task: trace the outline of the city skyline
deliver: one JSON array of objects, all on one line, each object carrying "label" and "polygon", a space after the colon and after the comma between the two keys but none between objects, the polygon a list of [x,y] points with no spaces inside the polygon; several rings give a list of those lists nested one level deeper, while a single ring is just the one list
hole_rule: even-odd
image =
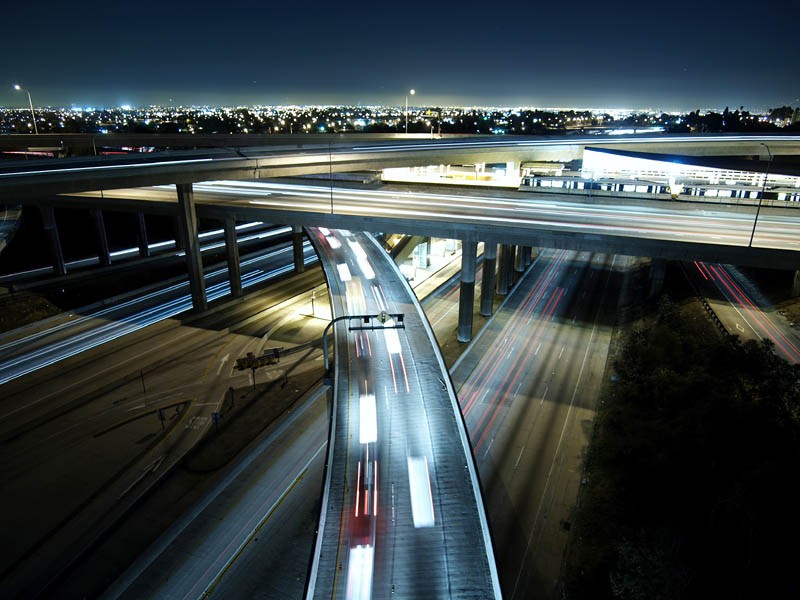
[{"label": "city skyline", "polygon": [[379,12],[364,2],[350,2],[345,8],[310,1],[299,12],[293,5],[255,6],[234,0],[221,9],[208,3],[162,5],[145,0],[133,8],[97,4],[84,11],[68,11],[48,0],[34,21],[17,5],[3,9],[8,23],[18,24],[4,32],[10,47],[22,49],[6,67],[0,105],[25,107],[28,98],[11,86],[20,84],[38,106],[361,105],[400,106],[411,88],[418,91],[411,102],[417,106],[574,107],[679,111],[744,107],[755,111],[800,103],[800,88],[793,74],[799,57],[791,29],[800,9],[770,0],[757,9],[738,1],[722,10],[679,0],[666,10],[613,3],[600,8],[583,2],[535,7],[512,1],[490,11],[483,5],[406,3],[391,13]]}]

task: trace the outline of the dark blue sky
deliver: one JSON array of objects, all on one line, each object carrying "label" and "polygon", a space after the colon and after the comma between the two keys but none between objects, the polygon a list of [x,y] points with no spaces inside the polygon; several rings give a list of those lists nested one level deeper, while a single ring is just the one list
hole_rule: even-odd
[{"label": "dark blue sky", "polygon": [[594,2],[450,2],[349,2],[291,1],[159,2],[155,1],[63,3],[46,0],[34,4],[14,3],[0,8],[3,25],[3,52],[0,61],[0,106],[23,106],[28,97],[10,87],[18,82],[30,90],[36,105],[263,104],[403,104],[407,89],[416,88],[415,104],[679,109],[739,107],[755,110],[784,105],[800,106],[800,50],[796,30],[800,15],[800,3],[781,0],[717,2],[678,0],[672,3]]}]

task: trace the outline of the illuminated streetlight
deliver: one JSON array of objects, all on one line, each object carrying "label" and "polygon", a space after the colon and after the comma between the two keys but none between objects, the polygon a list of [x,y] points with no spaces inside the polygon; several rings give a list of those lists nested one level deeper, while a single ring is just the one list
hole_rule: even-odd
[{"label": "illuminated streetlight", "polygon": [[[407,135],[408,131],[408,93],[405,98],[405,132]],[[409,94],[413,96],[415,93],[415,89],[410,89]]]},{"label": "illuminated streetlight", "polygon": [[765,174],[756,214],[755,216],[754,223],[748,247],[752,247],[753,240],[757,222],[761,206],[766,190],[767,180],[773,156],[767,144],[762,142],[760,145],[764,146],[768,153],[769,159],[765,169]]},{"label": "illuminated streetlight", "polygon": [[38,128],[36,124],[36,119],[33,106],[31,97],[30,92],[26,89],[23,90],[19,84],[15,84],[14,89],[18,91],[24,91],[28,94],[29,104],[32,116],[35,134],[39,135],[38,134]]}]

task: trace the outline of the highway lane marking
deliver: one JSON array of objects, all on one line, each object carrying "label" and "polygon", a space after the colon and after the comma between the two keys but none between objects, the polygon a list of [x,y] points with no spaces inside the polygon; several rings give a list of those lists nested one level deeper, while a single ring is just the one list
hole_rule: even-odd
[{"label": "highway lane marking", "polygon": [[145,466],[139,476],[117,496],[117,500],[121,499],[132,489],[146,477],[150,472],[154,472],[158,469],[165,458],[166,455],[162,454]]},{"label": "highway lane marking", "polygon": [[294,424],[313,407],[324,393],[325,387],[320,385],[316,391],[309,394],[296,411],[282,421],[274,431],[260,440],[250,455],[244,457],[206,494],[162,535],[147,552],[139,557],[114,584],[114,590],[109,597],[118,597],[134,584],[158,557],[162,556],[170,545],[183,534],[190,525],[222,492],[229,485],[260,456],[275,444],[280,442]]},{"label": "highway lane marking", "polygon": [[521,459],[523,453],[525,449],[525,445],[523,445],[521,449],[517,459],[514,466],[514,470],[516,470],[517,469]]},{"label": "highway lane marking", "polygon": [[483,458],[486,458],[492,446],[495,439],[496,438],[492,437],[484,453]]},{"label": "highway lane marking", "polygon": [[[562,346],[562,348],[559,354],[558,358],[559,360],[561,359],[565,349],[565,346]],[[573,321],[574,323],[574,318]]]},{"label": "highway lane marking", "polygon": [[[617,257],[614,256],[605,284],[602,297],[598,306],[590,336],[584,355],[576,382],[564,420],[548,473],[529,535],[527,541],[525,550],[520,564],[524,566],[531,543],[544,502],[555,465],[559,457],[559,453],[570,417],[573,410],[575,399],[581,384],[582,377],[597,328],[597,323],[601,306],[605,303],[610,275]],[[521,567],[517,575],[511,598],[515,596],[517,587],[522,573]]]},{"label": "highway lane marking", "polygon": [[217,376],[219,376],[221,371],[223,367],[227,361],[231,353],[227,353],[225,356],[220,359],[220,364],[217,370]]},{"label": "highway lane marking", "polygon": [[541,348],[542,344],[540,342],[536,349],[534,353],[534,355],[538,355],[539,351]]},{"label": "highway lane marking", "polygon": [[233,554],[212,579],[209,584],[200,595],[200,598],[205,598],[209,596],[221,579],[271,517],[274,513],[306,474],[311,464],[323,449],[327,446],[327,442],[322,444],[301,470],[297,477],[294,480],[282,493],[279,498],[275,501],[267,512],[265,516],[251,531],[245,538]]},{"label": "highway lane marking", "polygon": [[547,386],[543,395],[540,401],[540,405],[542,405],[546,397],[549,390],[549,386]]}]

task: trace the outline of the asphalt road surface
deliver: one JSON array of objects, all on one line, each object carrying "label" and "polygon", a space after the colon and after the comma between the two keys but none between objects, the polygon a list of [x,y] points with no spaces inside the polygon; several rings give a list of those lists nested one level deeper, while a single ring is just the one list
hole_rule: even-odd
[{"label": "asphalt road surface", "polygon": [[562,557],[569,529],[570,513],[577,497],[583,453],[586,449],[605,366],[625,258],[566,251],[544,251],[452,370],[476,458],[493,533],[504,598],[561,598],[558,586]]}]

